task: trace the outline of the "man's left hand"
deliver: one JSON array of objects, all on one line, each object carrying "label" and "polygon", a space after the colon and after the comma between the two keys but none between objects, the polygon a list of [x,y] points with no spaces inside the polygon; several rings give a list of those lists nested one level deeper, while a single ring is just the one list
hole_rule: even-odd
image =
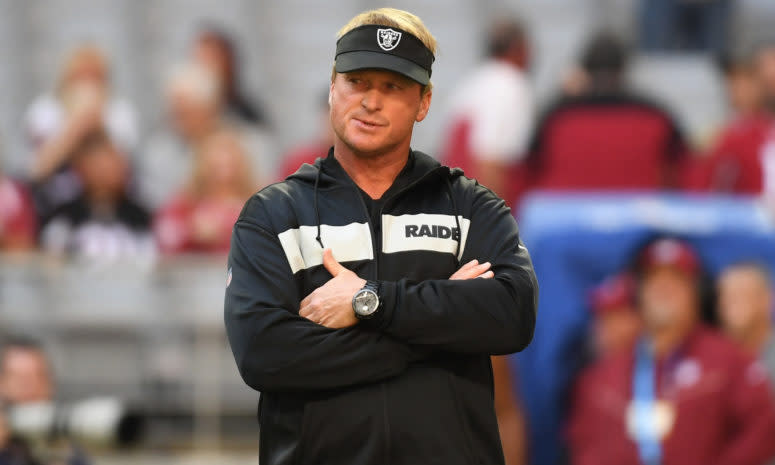
[{"label": "man's left hand", "polygon": [[334,329],[338,329],[353,326],[358,322],[352,307],[353,296],[366,285],[366,280],[360,278],[352,271],[339,264],[334,258],[331,249],[325,249],[323,253],[323,266],[332,274],[333,278],[310,294],[301,301],[299,315],[321,325]]}]

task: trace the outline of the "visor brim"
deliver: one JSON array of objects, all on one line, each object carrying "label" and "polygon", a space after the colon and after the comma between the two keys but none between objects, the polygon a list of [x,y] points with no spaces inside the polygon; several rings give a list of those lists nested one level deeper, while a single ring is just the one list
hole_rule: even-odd
[{"label": "visor brim", "polygon": [[384,53],[368,51],[355,51],[342,53],[336,57],[335,66],[336,72],[343,73],[366,69],[378,69],[396,72],[405,76],[423,85],[427,85],[430,81],[430,73],[422,67],[411,61],[401,57]]}]

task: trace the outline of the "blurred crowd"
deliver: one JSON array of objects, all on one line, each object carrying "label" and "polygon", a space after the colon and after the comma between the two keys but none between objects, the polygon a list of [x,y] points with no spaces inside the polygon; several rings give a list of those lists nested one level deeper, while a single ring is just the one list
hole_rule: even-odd
[{"label": "blurred crowd", "polygon": [[240,89],[236,46],[228,35],[214,26],[202,30],[190,45],[190,54],[171,70],[165,87],[166,117],[163,125],[145,137],[140,137],[135,107],[111,88],[109,60],[96,44],[85,44],[72,51],[65,61],[55,88],[41,94],[31,103],[24,117],[29,152],[27,173],[18,180],[0,176],[0,249],[7,251],[39,249],[55,255],[94,262],[130,261],[151,262],[159,255],[186,253],[224,253],[228,251],[231,228],[245,200],[262,185],[275,180],[275,170],[266,160],[273,152],[271,133],[265,112]]},{"label": "blurred crowd", "polygon": [[[290,150],[275,167],[271,116],[240,85],[240,62],[236,43],[219,27],[205,27],[191,41],[188,53],[169,73],[163,97],[166,108],[165,122],[148,134],[140,134],[135,107],[111,86],[111,62],[97,44],[88,43],[71,50],[54,88],[40,93],[23,116],[28,144],[28,171],[14,178],[0,171],[0,252],[38,251],[88,263],[127,261],[150,265],[162,257],[193,253],[223,255],[228,252],[231,230],[246,199],[261,187],[289,176],[301,165],[326,156],[334,139],[328,121],[328,91],[321,91],[319,134]],[[532,53],[529,27],[516,18],[501,18],[492,25],[485,42],[486,57],[454,89],[438,159],[459,168],[506,199],[516,211],[530,191],[577,192],[697,192],[751,195],[770,203],[775,197],[775,42],[765,38],[743,51],[717,44],[712,13],[693,36],[674,40],[696,42],[716,54],[729,108],[727,121],[707,146],[697,147],[668,110],[630,85],[628,70],[636,49],[609,30],[593,34],[549,105],[538,105],[530,78]],[[707,275],[692,245],[677,238],[661,238],[645,246],[622,273],[608,278],[589,294],[593,321],[589,338],[588,363],[573,382],[564,432],[571,464],[706,463],[764,465],[775,456],[775,340],[772,321],[773,295],[770,264],[746,261],[732,265],[715,278]],[[527,463],[526,423],[515,382],[504,359],[494,358],[495,401],[508,465]],[[21,401],[13,397],[14,382],[41,387],[40,400],[53,395],[44,353],[36,344],[20,341],[7,345],[0,358],[0,397],[5,407]],[[6,419],[0,413],[0,463],[24,463],[25,446],[9,436]],[[669,47],[658,42],[672,36],[650,29],[642,48]],[[85,463],[77,449],[71,449],[67,464]],[[35,373],[24,375],[11,371],[19,366]]]},{"label": "blurred crowd", "polygon": [[[65,59],[55,87],[34,98],[23,118],[28,144],[27,171],[12,178],[0,176],[0,248],[5,251],[38,248],[53,254],[96,260],[128,259],[151,262],[156,256],[183,253],[223,253],[228,249],[230,229],[245,199],[262,186],[292,174],[302,164],[326,155],[333,139],[327,118],[327,92],[321,93],[319,135],[291,149],[277,164],[269,116],[240,88],[240,69],[236,43],[218,27],[207,27],[192,40],[188,55],[167,74],[164,97],[166,118],[149,134],[139,134],[137,115],[132,103],[111,88],[111,63],[96,43],[80,45]],[[775,42],[763,41],[744,51],[718,52],[718,69],[725,83],[730,116],[709,147],[695,147],[668,110],[632,88],[627,79],[633,48],[613,33],[601,32],[592,37],[575,65],[566,72],[556,98],[541,109],[535,99],[530,80],[531,46],[527,27],[518,21],[504,19],[493,25],[486,43],[487,57],[454,89],[438,157],[449,166],[458,166],[518,208],[521,197],[530,191],[681,190],[752,194],[775,193],[775,164],[771,120],[775,112]]]}]

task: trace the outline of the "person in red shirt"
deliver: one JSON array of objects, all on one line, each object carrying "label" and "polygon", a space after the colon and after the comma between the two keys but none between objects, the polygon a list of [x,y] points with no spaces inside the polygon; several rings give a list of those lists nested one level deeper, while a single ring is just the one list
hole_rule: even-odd
[{"label": "person in red shirt", "polygon": [[582,374],[573,393],[568,435],[572,460],[575,465],[632,465],[649,464],[672,465],[701,464],[728,465],[763,465],[775,455],[775,405],[764,368],[729,340],[700,323],[698,280],[700,269],[699,260],[687,243],[673,239],[660,239],[648,245],[639,258],[639,308],[644,324],[644,335],[631,349],[593,365]]},{"label": "person in red shirt", "polygon": [[581,95],[562,98],[546,112],[540,121],[531,143],[527,160],[528,174],[525,178],[528,189],[565,190],[592,190],[655,189],[675,187],[681,185],[687,149],[680,131],[670,115],[652,102],[629,91],[625,80],[628,52],[619,39],[602,33],[591,41],[582,58],[582,66],[585,77]]},{"label": "person in red shirt", "polygon": [[640,319],[636,312],[634,299],[635,285],[633,277],[627,273],[623,273],[607,278],[591,292],[591,307],[594,317],[594,334],[595,354],[597,358],[604,358],[630,348],[639,335],[641,324]]},{"label": "person in red shirt", "polygon": [[244,203],[257,189],[244,149],[237,134],[225,130],[208,137],[197,157],[194,173],[186,188],[176,196],[158,212],[154,225],[155,234],[161,251],[166,254],[191,253],[207,253],[226,254],[229,249],[232,228],[238,217]]},{"label": "person in red shirt", "polygon": [[35,244],[37,223],[35,210],[31,196],[23,186],[0,172],[0,252],[30,250]]},{"label": "person in red shirt", "polygon": [[488,58],[479,65],[458,86],[451,97],[448,126],[440,158],[445,165],[462,168],[467,176],[477,179],[481,184],[491,189],[509,204],[519,195],[518,189],[521,184],[514,179],[522,174],[521,167],[534,122],[533,106],[534,94],[527,73],[530,62],[530,47],[527,29],[518,18],[501,18],[493,23],[488,34],[487,46]]},{"label": "person in red shirt", "polygon": [[751,72],[761,94],[762,101],[759,109],[736,115],[724,129],[711,149],[704,167],[699,187],[703,190],[742,194],[756,195],[767,192],[771,195],[775,190],[775,129],[773,118],[775,114],[775,43],[759,45],[752,55]]}]

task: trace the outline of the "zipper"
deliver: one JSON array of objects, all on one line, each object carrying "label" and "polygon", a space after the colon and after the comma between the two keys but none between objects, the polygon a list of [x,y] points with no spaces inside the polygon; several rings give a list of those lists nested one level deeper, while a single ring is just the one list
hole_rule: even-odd
[{"label": "zipper", "polygon": [[[382,244],[381,238],[377,241],[376,235],[373,223],[367,207],[358,186],[348,175],[347,177],[353,188],[355,194],[359,200],[364,214],[366,216],[372,240],[372,248],[374,264],[374,271],[372,274],[374,280],[379,280],[379,255]],[[388,417],[387,395],[386,391],[387,389],[386,384],[383,380],[380,384],[382,399],[385,439],[385,463],[390,463],[389,457],[391,444],[390,437],[390,427]],[[391,202],[411,189],[444,167],[438,167],[426,173],[419,178],[386,199],[379,211],[380,230],[382,233],[382,216],[385,209]]]}]

